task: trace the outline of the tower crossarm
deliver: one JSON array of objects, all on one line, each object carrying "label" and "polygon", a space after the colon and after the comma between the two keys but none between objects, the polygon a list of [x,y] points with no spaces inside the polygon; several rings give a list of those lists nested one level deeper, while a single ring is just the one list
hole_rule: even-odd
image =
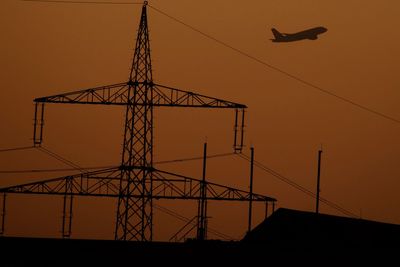
[{"label": "tower crossarm", "polygon": [[[146,82],[131,82],[121,83],[98,87],[66,93],[43,97],[37,98],[33,101],[37,103],[56,103],[79,104],[121,105],[130,105],[128,96],[129,86],[142,85]],[[231,108],[242,109],[247,108],[245,105],[207,96],[158,84],[150,84],[153,88],[153,95],[151,103],[153,106],[168,107],[189,107],[212,108]],[[138,101],[136,105],[141,106],[149,104]]]},{"label": "tower crossarm", "polygon": [[[44,180],[6,187],[0,188],[1,193],[33,194],[60,195],[70,194],[75,195],[102,196],[118,196],[120,178],[117,177],[120,175],[120,167],[113,167],[115,168],[106,169],[84,173]],[[67,191],[68,185],[70,187]]]},{"label": "tower crossarm", "polygon": [[212,97],[207,96],[192,92],[174,88],[167,86],[156,84],[154,86],[154,93],[153,100],[154,106],[160,106],[183,107],[188,107],[211,108],[226,108],[241,109],[248,108],[245,105],[224,100]]},{"label": "tower crossarm", "polygon": [[[243,148],[244,126],[244,115],[247,108],[246,105],[199,94],[189,91],[182,90],[150,82],[137,82],[129,81],[127,82],[92,88],[66,93],[42,97],[34,99],[35,104],[33,141],[35,146],[40,146],[43,140],[44,112],[45,103],[80,104],[105,105],[112,105],[133,107],[140,108],[168,107],[205,108],[230,109],[234,109],[235,113],[234,136],[233,148],[235,152],[240,152]],[[152,95],[150,99],[138,97],[133,104],[130,92],[132,89],[144,87],[151,88]]]},{"label": "tower crossarm", "polygon": [[[203,182],[202,180],[189,177],[161,170],[157,170],[154,172],[153,185],[153,194],[155,198],[168,198],[191,199],[199,200],[201,197],[200,187]],[[250,200],[250,192],[223,185],[218,184],[207,181],[205,182],[206,188],[206,200],[245,201]],[[268,202],[274,202],[277,200],[274,198],[259,194],[253,194],[253,201]]]},{"label": "tower crossarm", "polygon": [[[94,196],[101,197],[119,197],[119,187],[120,179],[118,175],[121,170],[120,166],[113,168],[50,179],[6,187],[0,188],[0,193],[55,195]],[[192,178],[185,176],[159,170],[153,170],[153,195],[148,197],[155,199],[174,199],[197,200],[201,198],[200,192],[201,180]],[[242,190],[210,182],[206,182],[207,194],[207,200],[213,200],[236,201],[248,201],[250,198],[250,193]],[[275,202],[276,199],[266,196],[258,194],[253,194],[253,201],[264,202]],[[142,197],[139,195],[131,197]]]},{"label": "tower crossarm", "polygon": [[97,87],[76,91],[54,95],[43,97],[38,98],[34,99],[34,102],[39,103],[56,103],[79,104],[92,104],[115,105],[128,105],[128,93],[129,87],[127,82],[103,86]]}]

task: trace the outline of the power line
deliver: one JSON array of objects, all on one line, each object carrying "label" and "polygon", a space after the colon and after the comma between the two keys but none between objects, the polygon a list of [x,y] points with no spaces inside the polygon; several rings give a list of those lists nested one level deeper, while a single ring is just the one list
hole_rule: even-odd
[{"label": "power line", "polygon": [[[299,190],[308,195],[314,198],[316,197],[316,194],[313,192],[304,187],[290,179],[282,175],[261,163],[257,161],[254,161],[254,165],[267,172],[284,182]],[[355,214],[324,198],[320,198],[320,201],[333,208],[351,217],[358,217]],[[243,154],[238,154],[240,157],[248,161],[250,161],[249,157]]]},{"label": "power line", "polygon": [[186,23],[181,20],[166,13],[160,10],[149,4],[149,7],[161,14],[182,25],[217,43],[246,57],[254,61],[259,63],[268,68],[278,72],[290,78],[330,96],[347,103],[359,108],[370,113],[392,121],[400,124],[400,120],[390,116],[366,106],[349,99],[341,96],[323,88],[305,80],[271,64],[237,48],[212,36]]},{"label": "power line", "polygon": [[22,147],[18,147],[10,148],[0,149],[0,152],[9,152],[13,151],[26,150],[34,148],[34,146],[26,146]]},{"label": "power line", "polygon": [[[49,150],[41,146],[38,147],[34,146],[26,146],[24,147],[18,147],[2,149],[1,148],[0,152],[6,152],[15,151],[26,150],[30,149],[35,148],[40,151],[47,154],[52,157],[67,165],[71,167],[75,170],[79,170],[83,172],[84,168],[82,168],[76,164],[64,158],[56,153]],[[27,170],[23,170],[21,171],[0,171],[0,173],[27,172],[31,172]],[[33,170],[33,172],[39,172],[43,170],[41,170]],[[53,169],[49,171],[55,171],[59,169],[57,169]]]},{"label": "power line", "polygon": [[[170,163],[183,162],[190,161],[199,160],[203,159],[203,156],[198,156],[200,157],[183,158],[181,159],[169,160],[156,162],[153,164],[163,164]],[[223,157],[234,155],[236,153],[230,152],[226,153],[224,153],[209,155],[206,157],[207,159]]]},{"label": "power line", "polygon": [[[58,168],[54,169],[40,169],[20,170],[0,170],[0,174],[8,174],[27,173],[36,173],[55,172],[75,171],[76,171],[76,168]],[[103,169],[115,167],[116,166],[101,166],[97,167],[83,167],[80,169],[85,170],[90,170]]]},{"label": "power line", "polygon": [[[262,164],[257,161],[254,161],[255,165],[260,168],[269,173],[288,184],[305,193],[310,195],[314,194],[313,192],[305,188],[297,183],[282,175],[273,170]],[[250,162],[250,161],[249,157],[243,154],[236,154],[240,157]]]},{"label": "power line", "polygon": [[83,168],[80,166],[67,159],[64,158],[56,153],[49,150],[43,147],[37,147],[39,151],[43,152],[54,158],[63,163],[81,172],[85,172],[84,168]]},{"label": "power line", "polygon": [[[60,161],[69,166],[70,166],[71,163],[75,165],[74,167],[70,168],[63,168],[41,169],[19,170],[0,170],[1,175],[2,174],[33,173],[56,172],[72,171],[81,170],[91,170],[116,167],[114,166],[108,166],[86,167],[81,167],[75,164],[70,161],[63,158],[59,155],[55,156],[55,152],[52,152],[47,149],[46,154],[51,152],[51,156],[57,157],[57,160],[63,159]],[[184,162],[198,160],[202,160],[204,156],[201,156],[197,157],[191,157],[172,160],[167,160],[154,162],[154,164],[167,164],[180,162]],[[225,153],[215,154],[207,156],[207,159],[223,157],[231,155],[232,155],[236,154],[232,152],[228,153]],[[66,162],[63,161],[68,161],[68,165]]]},{"label": "power line", "polygon": [[69,1],[59,0],[61,1],[53,0],[21,0],[19,1],[28,2],[49,3],[53,3],[70,4],[103,4],[110,5],[137,4],[144,4],[141,2],[115,2],[109,1],[105,2],[99,1]]},{"label": "power line", "polygon": [[[254,161],[254,165],[257,167],[270,174],[282,181],[286,183],[300,191],[314,198],[317,197],[315,193],[311,191],[297,183],[287,177],[284,176],[275,171],[261,163],[257,161]],[[324,198],[320,198],[320,201],[333,208],[348,216],[356,218],[358,216],[333,202],[330,201]],[[241,158],[247,160],[245,161],[250,161],[249,157],[247,155],[241,154],[236,154]]]}]

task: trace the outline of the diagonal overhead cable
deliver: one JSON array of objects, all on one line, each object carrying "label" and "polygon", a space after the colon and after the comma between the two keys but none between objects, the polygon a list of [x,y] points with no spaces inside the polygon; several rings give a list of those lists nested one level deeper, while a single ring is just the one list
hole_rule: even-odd
[{"label": "diagonal overhead cable", "polygon": [[0,149],[0,152],[8,152],[13,151],[26,150],[34,148],[34,146],[26,146],[22,147],[16,147],[10,148]]},{"label": "diagonal overhead cable", "polygon": [[[78,170],[89,170],[104,169],[111,168],[115,167],[115,165],[88,167],[81,167],[53,152],[50,151],[50,156],[54,157],[58,160],[73,168],[62,168],[40,169],[10,170],[0,170],[0,174],[6,174],[29,173],[34,173],[55,172],[75,171]],[[162,164],[169,164],[173,163],[193,161],[198,160],[202,160],[205,156],[199,156],[197,157],[191,157],[169,160],[157,161],[153,163],[157,165]],[[206,158],[209,159],[215,158],[224,157],[236,154],[236,153],[231,152],[229,153],[224,153],[208,155]],[[75,164],[74,168],[70,165]],[[33,147],[26,147],[29,148],[35,148]],[[10,149],[6,150],[10,152]],[[41,146],[40,148],[36,147],[40,150]],[[17,148],[18,150],[21,148]],[[44,153],[48,154],[47,152]]]},{"label": "diagonal overhead cable", "polygon": [[149,7],[155,11],[186,27],[193,31],[198,33],[204,37],[211,40],[252,60],[261,64],[266,67],[282,74],[307,86],[317,90],[325,94],[352,105],[358,108],[386,119],[400,124],[400,120],[373,109],[367,106],[358,103],[354,101],[334,93],[292,74],[265,61],[254,56],[227,43],[216,38],[209,34],[202,31],[167,13],[149,4]]},{"label": "diagonal overhead cable", "polygon": [[22,0],[20,1],[27,2],[31,2],[48,3],[52,3],[71,4],[101,4],[110,5],[133,4],[144,4],[141,2],[121,2],[103,1],[77,1],[59,0]]},{"label": "diagonal overhead cable", "polygon": [[50,156],[67,165],[83,173],[86,172],[85,169],[76,164],[69,160],[61,156],[54,152],[50,151],[50,150],[45,148],[41,146],[42,147],[36,147],[38,150],[44,153],[49,155]]},{"label": "diagonal overhead cable", "polygon": [[[293,180],[275,171],[263,164],[257,161],[254,161],[254,165],[264,171],[272,175],[282,181],[286,183],[307,195],[314,198],[316,197],[316,194],[310,190],[293,181]],[[357,217],[357,215],[333,202],[326,199],[320,197],[320,201],[322,202],[328,206],[335,209],[348,216],[355,218]],[[237,155],[241,158],[247,161],[250,161],[250,157],[244,154],[235,154]]]}]

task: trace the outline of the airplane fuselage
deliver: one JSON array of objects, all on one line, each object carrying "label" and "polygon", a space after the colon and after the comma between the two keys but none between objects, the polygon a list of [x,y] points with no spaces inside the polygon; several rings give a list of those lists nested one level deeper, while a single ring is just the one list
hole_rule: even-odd
[{"label": "airplane fuselage", "polygon": [[324,27],[317,27],[295,33],[287,34],[289,33],[281,33],[275,29],[273,27],[272,31],[274,35],[275,39],[270,39],[274,42],[290,42],[304,40],[314,40],[318,39],[318,35],[326,32],[328,30]]}]

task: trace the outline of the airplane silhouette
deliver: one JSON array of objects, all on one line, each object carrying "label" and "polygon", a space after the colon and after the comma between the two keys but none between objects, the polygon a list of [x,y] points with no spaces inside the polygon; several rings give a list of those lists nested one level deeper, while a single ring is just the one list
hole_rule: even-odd
[{"label": "airplane silhouette", "polygon": [[277,30],[274,28],[271,29],[275,39],[270,39],[274,42],[290,42],[308,39],[309,40],[314,40],[318,39],[318,35],[323,33],[327,31],[327,28],[323,27],[316,27],[310,29],[295,33],[290,34],[286,33],[281,33]]}]

